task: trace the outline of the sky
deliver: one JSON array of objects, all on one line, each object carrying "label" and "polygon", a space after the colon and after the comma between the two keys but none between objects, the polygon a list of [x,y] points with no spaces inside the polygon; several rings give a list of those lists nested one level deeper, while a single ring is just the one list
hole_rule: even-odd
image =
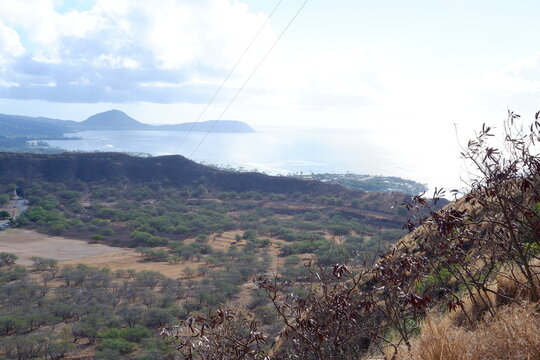
[{"label": "sky", "polygon": [[[499,124],[505,117],[508,108],[529,117],[540,107],[540,54],[539,29],[540,3],[536,0],[505,1],[499,0],[332,0],[309,0],[306,5],[234,101],[230,102],[305,0],[282,0],[269,20],[277,0],[0,0],[0,113],[82,120],[95,113],[111,109],[123,110],[139,121],[158,124],[215,119],[226,110],[222,118],[245,121],[254,127],[277,126],[359,129],[376,134],[378,141],[401,146],[414,142],[425,149],[440,146],[441,141],[454,151],[457,139],[469,138],[482,123]],[[203,112],[216,90],[265,22],[265,26],[213,103]]]}]

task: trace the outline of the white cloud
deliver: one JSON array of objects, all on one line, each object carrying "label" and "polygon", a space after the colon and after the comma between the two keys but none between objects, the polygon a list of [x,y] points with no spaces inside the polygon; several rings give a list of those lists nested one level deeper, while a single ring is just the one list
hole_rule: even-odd
[{"label": "white cloud", "polygon": [[7,57],[17,57],[23,54],[25,50],[20,41],[19,36],[15,30],[9,27],[4,25],[0,21],[0,55]]},{"label": "white cloud", "polygon": [[25,36],[34,48],[34,55],[43,58],[51,58],[55,57],[57,49],[58,29],[58,17],[54,10],[54,2],[51,0],[9,0],[0,2],[0,20],[8,25],[23,31]]},{"label": "white cloud", "polygon": [[122,56],[105,55],[101,54],[95,59],[93,64],[97,67],[105,67],[115,69],[119,69],[123,68],[130,69],[135,69],[139,68],[139,61],[135,60],[128,57]]},{"label": "white cloud", "polygon": [[18,86],[18,83],[11,81],[5,79],[10,64],[18,57],[25,53],[25,49],[20,41],[19,36],[15,30],[5,25],[0,20],[0,87],[14,87]]},{"label": "white cloud", "polygon": [[[55,0],[5,0],[0,3],[0,22],[5,22],[9,27],[0,28],[1,40],[15,50],[19,56],[16,62],[10,64],[9,75],[0,88],[0,97],[30,99],[65,102],[78,101],[126,101],[175,102],[203,102],[210,98],[208,94],[221,80],[266,18],[264,14],[252,13],[246,4],[224,0],[205,0],[196,2],[184,0],[163,0],[158,3],[141,0],[98,0],[90,10],[84,11],[73,10],[61,13],[55,10]],[[267,47],[274,36],[269,26],[260,36],[255,52]],[[34,83],[43,84],[56,83],[56,90],[48,93],[32,88]],[[173,84],[168,91],[161,85],[152,90],[151,83],[161,84],[168,83]],[[13,89],[5,84],[21,83],[22,89]],[[191,88],[177,89],[176,84],[188,84]],[[21,56],[25,46],[27,50],[25,56]]]}]

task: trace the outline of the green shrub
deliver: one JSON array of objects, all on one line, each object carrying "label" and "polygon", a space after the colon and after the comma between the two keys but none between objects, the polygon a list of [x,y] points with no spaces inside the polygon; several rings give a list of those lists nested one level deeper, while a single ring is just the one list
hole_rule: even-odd
[{"label": "green shrub", "polygon": [[108,227],[104,228],[101,232],[101,235],[106,236],[111,236],[116,234],[116,233],[112,228]]},{"label": "green shrub", "polygon": [[129,353],[134,350],[137,344],[118,338],[112,338],[108,339],[104,339],[102,343],[96,348],[100,351],[105,349],[109,349],[114,351],[118,351],[122,355]]},{"label": "green shrub", "polygon": [[110,340],[115,339],[119,339],[124,340],[131,343],[137,343],[141,341],[145,338],[150,336],[153,333],[148,329],[141,325],[135,325],[134,327],[121,329],[115,328],[110,328],[104,331],[99,337],[103,340],[109,339]]}]

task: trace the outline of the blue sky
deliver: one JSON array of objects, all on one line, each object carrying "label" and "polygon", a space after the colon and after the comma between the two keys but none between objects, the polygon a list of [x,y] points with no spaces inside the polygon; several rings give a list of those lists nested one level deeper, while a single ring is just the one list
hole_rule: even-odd
[{"label": "blue sky", "polygon": [[[311,0],[226,114],[224,118],[243,120],[255,126],[279,126],[359,128],[388,134],[386,142],[413,135],[428,139],[452,133],[456,123],[467,137],[473,128],[485,121],[496,122],[503,118],[508,107],[526,115],[540,108],[540,50],[538,21],[540,10],[539,1],[489,1]],[[146,123],[177,123],[196,119],[214,92],[277,2],[268,0],[162,0],[155,2],[139,0],[1,0],[0,5],[0,112],[80,120],[100,111],[117,108]],[[216,118],[304,0],[283,0],[269,24],[202,120]]]}]

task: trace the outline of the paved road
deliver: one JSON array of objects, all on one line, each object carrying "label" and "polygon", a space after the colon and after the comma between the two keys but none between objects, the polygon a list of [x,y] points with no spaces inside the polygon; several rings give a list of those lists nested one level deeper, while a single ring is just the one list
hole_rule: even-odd
[{"label": "paved road", "polygon": [[[12,217],[16,218],[22,214],[22,213],[28,209],[28,202],[26,199],[18,198],[13,201],[10,201],[9,205],[7,205],[7,209]],[[9,224],[9,220],[0,220],[0,230],[4,230],[6,228],[4,224]]]},{"label": "paved road", "polygon": [[18,198],[13,201],[11,201],[9,206],[12,208],[12,218],[16,218],[22,214],[22,213],[28,209],[28,201],[22,198]]},{"label": "paved road", "polygon": [[25,211],[28,209],[28,202],[26,199],[22,199],[20,198],[16,200],[16,206],[18,210],[18,215],[20,215]]},{"label": "paved road", "polygon": [[11,226],[10,227],[10,222],[7,220],[0,220],[0,231],[6,230],[10,228]]}]

